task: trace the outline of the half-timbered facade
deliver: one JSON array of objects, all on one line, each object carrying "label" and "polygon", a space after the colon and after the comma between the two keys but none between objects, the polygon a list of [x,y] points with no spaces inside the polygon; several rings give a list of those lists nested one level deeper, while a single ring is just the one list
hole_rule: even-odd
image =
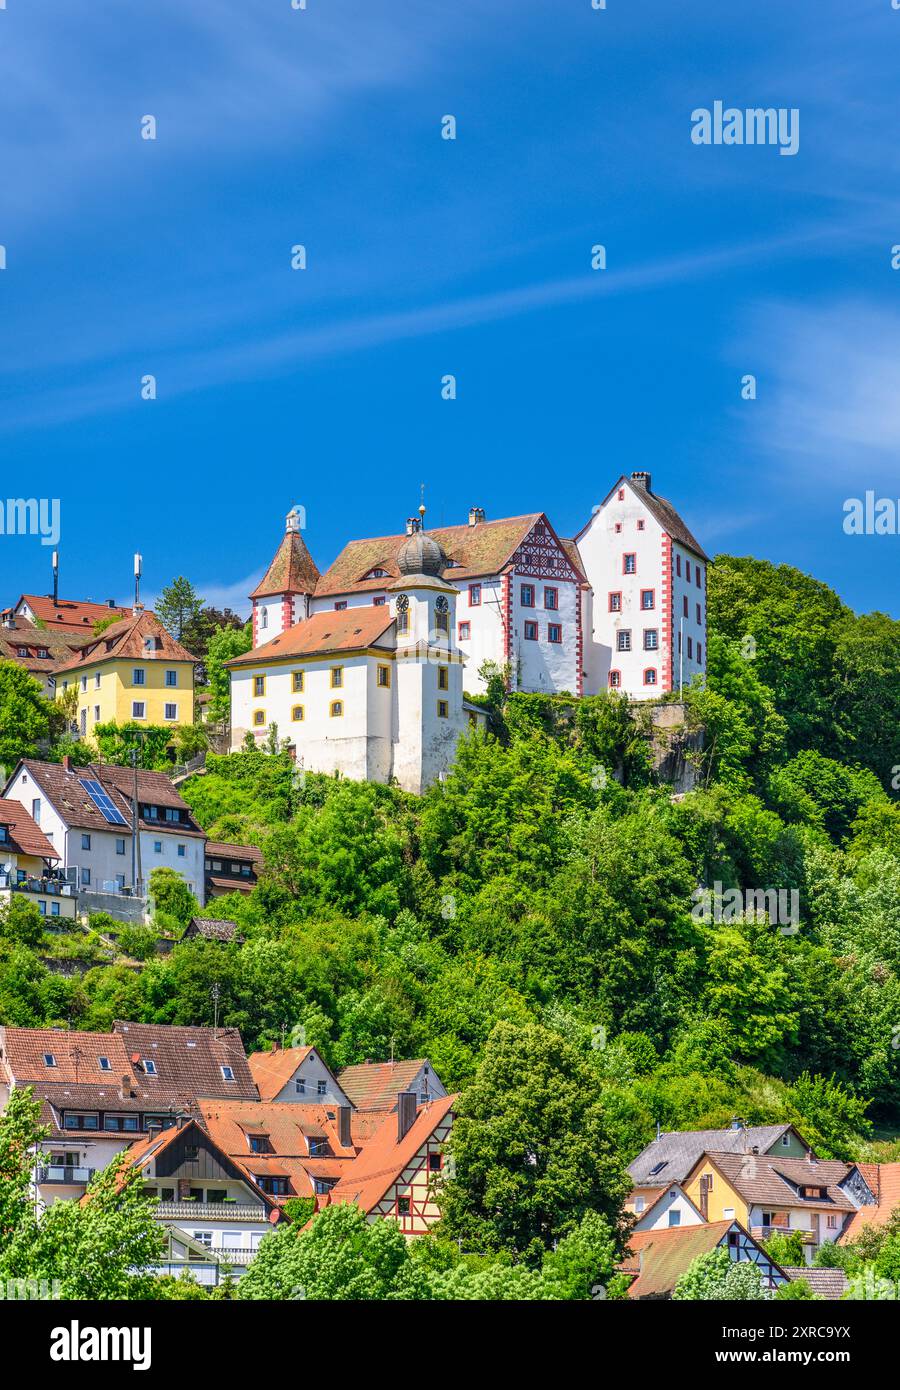
[{"label": "half-timbered facade", "polygon": [[763,1289],[771,1291],[788,1281],[788,1275],[737,1220],[723,1220],[672,1229],[649,1229],[632,1233],[629,1238],[627,1255],[618,1268],[631,1279],[627,1297],[636,1300],[670,1299],[678,1282],[696,1258],[720,1248],[727,1250],[731,1260],[737,1263],[749,1262],[759,1267]]}]

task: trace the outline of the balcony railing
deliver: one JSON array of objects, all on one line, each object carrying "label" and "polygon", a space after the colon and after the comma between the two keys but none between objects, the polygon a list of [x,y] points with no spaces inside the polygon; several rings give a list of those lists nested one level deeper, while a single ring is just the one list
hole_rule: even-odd
[{"label": "balcony railing", "polygon": [[751,1236],[757,1240],[766,1240],[775,1235],[793,1236],[800,1235],[803,1244],[816,1244],[816,1235],[812,1230],[778,1225],[751,1227]]},{"label": "balcony railing", "polygon": [[266,1211],[262,1205],[243,1204],[224,1202],[203,1203],[194,1201],[173,1201],[163,1200],[153,1204],[153,1214],[158,1220],[197,1221],[216,1221],[226,1225],[236,1222],[250,1221],[261,1222],[266,1221]]},{"label": "balcony railing", "polygon": [[92,1168],[63,1165],[49,1165],[39,1167],[36,1172],[36,1180],[38,1184],[54,1183],[70,1185],[85,1185],[91,1181],[96,1171]]},{"label": "balcony railing", "polygon": [[6,890],[74,897],[76,893],[76,887],[71,881],[55,877],[40,878],[34,877],[27,877],[21,880],[12,874],[0,872],[0,890]]}]

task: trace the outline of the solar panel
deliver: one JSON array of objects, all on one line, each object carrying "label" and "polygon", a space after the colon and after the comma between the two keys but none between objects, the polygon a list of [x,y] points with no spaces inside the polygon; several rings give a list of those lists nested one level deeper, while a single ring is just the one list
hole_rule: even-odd
[{"label": "solar panel", "polygon": [[109,824],[127,826],[128,823],[114,804],[106,791],[99,782],[93,779],[79,779],[80,784],[88,794],[94,804]]}]

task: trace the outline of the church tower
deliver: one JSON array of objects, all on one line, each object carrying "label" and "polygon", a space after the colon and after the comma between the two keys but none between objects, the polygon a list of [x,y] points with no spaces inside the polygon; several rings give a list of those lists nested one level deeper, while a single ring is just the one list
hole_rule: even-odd
[{"label": "church tower", "polygon": [[319,578],[319,572],[301,535],[304,510],[296,505],[287,515],[285,533],[263,579],[250,596],[253,604],[253,646],[259,647],[309,616],[310,602]]},{"label": "church tower", "polygon": [[467,724],[463,709],[463,657],[455,642],[457,589],[442,577],[449,560],[440,545],[419,526],[400,547],[396,557],[401,576],[390,585],[392,612],[396,620],[396,732],[392,770],[400,785],[417,793],[446,774],[452,762],[458,739]]}]

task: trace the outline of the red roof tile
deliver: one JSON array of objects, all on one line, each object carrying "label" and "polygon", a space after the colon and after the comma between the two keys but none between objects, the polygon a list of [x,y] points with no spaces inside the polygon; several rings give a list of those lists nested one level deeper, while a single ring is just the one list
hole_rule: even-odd
[{"label": "red roof tile", "polygon": [[23,805],[17,801],[0,798],[0,824],[8,827],[9,847],[23,854],[47,859],[59,860],[60,856]]},{"label": "red roof tile", "polygon": [[[82,644],[75,656],[61,662],[56,668],[56,673],[65,673],[108,660],[120,659],[195,663],[197,658],[171,636],[152,612],[144,611],[135,616],[130,616],[109,626],[97,637],[93,636]],[[161,646],[148,649],[145,645],[148,640],[158,640]]]},{"label": "red roof tile", "polygon": [[88,635],[95,622],[111,617],[126,617],[131,610],[96,602],[59,599],[54,603],[52,596],[23,594],[14,607],[18,608],[24,601],[36,617],[47,624],[48,629],[76,632],[83,636]]},{"label": "red roof tile", "polygon": [[319,572],[300,533],[289,530],[284,536],[264,577],[250,595],[251,599],[284,594],[313,594],[319,577]]},{"label": "red roof tile", "polygon": [[224,665],[229,668],[258,665],[282,658],[301,657],[341,651],[353,651],[367,648],[378,642],[392,625],[394,621],[388,607],[384,606],[360,606],[337,612],[319,612],[296,624],[287,631],[249,652],[226,661]]}]

